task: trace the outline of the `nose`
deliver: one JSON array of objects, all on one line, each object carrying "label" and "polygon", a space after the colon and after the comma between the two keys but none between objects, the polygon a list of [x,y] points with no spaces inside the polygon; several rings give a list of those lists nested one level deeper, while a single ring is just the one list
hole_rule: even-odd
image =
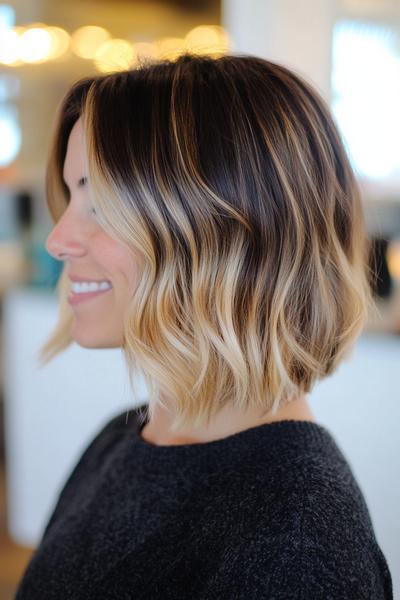
[{"label": "nose", "polygon": [[48,236],[45,245],[47,252],[57,260],[66,260],[69,258],[80,257],[85,255],[86,251],[84,243],[80,236],[80,229],[78,224],[73,222],[67,215],[68,211],[66,211],[54,227]]}]

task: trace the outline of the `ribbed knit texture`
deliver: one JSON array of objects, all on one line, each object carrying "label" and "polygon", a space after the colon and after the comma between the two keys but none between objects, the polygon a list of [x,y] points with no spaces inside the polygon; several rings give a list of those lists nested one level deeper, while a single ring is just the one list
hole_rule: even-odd
[{"label": "ribbed knit texture", "polygon": [[144,404],[112,419],[88,446],[66,482],[40,542],[23,576],[16,596],[16,600],[262,600],[389,600],[393,598],[391,577],[385,557],[377,543],[367,505],[348,463],[329,430],[314,422],[286,420],[258,426],[209,443],[159,447],[141,439],[137,417]]}]

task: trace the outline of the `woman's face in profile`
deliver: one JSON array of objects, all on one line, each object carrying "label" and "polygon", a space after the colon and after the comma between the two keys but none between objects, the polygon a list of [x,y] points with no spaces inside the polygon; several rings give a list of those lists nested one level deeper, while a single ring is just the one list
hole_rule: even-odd
[{"label": "woman's face in profile", "polygon": [[69,137],[63,172],[64,179],[70,191],[70,201],[67,208],[47,239],[46,250],[54,257],[65,261],[67,274],[71,282],[71,290],[67,299],[75,316],[72,326],[71,335],[76,342],[84,347],[95,348],[120,347],[123,341],[123,318],[140,276],[140,263],[127,246],[110,237],[100,226],[92,209],[85,170],[82,121],[80,117],[75,124]]}]

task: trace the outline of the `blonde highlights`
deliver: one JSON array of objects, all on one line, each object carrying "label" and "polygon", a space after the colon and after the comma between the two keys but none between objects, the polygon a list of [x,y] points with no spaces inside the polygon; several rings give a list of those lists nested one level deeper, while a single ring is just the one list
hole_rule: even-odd
[{"label": "blonde highlights", "polygon": [[[133,386],[139,373],[148,385],[150,419],[161,396],[172,401],[177,415],[171,431],[204,423],[228,404],[244,410],[255,408],[271,413],[300,393],[310,393],[316,381],[331,374],[351,350],[364,325],[369,309],[373,307],[368,259],[369,247],[359,191],[343,145],[327,106],[314,89],[288,69],[259,58],[247,56],[202,57],[186,54],[174,61],[155,62],[124,72],[82,80],[68,91],[59,109],[47,173],[47,200],[55,223],[67,204],[61,177],[68,136],[78,116],[83,116],[89,179],[100,226],[143,258],[143,271],[124,320],[124,354]],[[46,362],[71,343],[69,306],[63,303],[58,325],[41,354]],[[61,302],[66,291],[60,287]]]}]

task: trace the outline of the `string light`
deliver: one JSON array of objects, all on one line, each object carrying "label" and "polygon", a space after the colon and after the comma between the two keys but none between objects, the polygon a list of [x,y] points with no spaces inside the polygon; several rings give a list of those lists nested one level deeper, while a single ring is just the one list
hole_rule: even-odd
[{"label": "string light", "polygon": [[23,27],[3,27],[0,42],[0,64],[12,67],[16,67],[26,64],[42,63],[60,58],[70,50],[81,59],[92,60],[96,69],[102,72],[109,72],[131,68],[142,59],[167,58],[174,61],[181,53],[188,51],[198,54],[207,54],[216,56],[229,52],[231,44],[228,34],[222,27],[214,25],[201,25],[193,28],[183,37],[166,37],[150,42],[135,42],[113,37],[105,28],[93,25],[82,26],[70,34],[60,27],[47,25],[43,23],[34,23]]}]

